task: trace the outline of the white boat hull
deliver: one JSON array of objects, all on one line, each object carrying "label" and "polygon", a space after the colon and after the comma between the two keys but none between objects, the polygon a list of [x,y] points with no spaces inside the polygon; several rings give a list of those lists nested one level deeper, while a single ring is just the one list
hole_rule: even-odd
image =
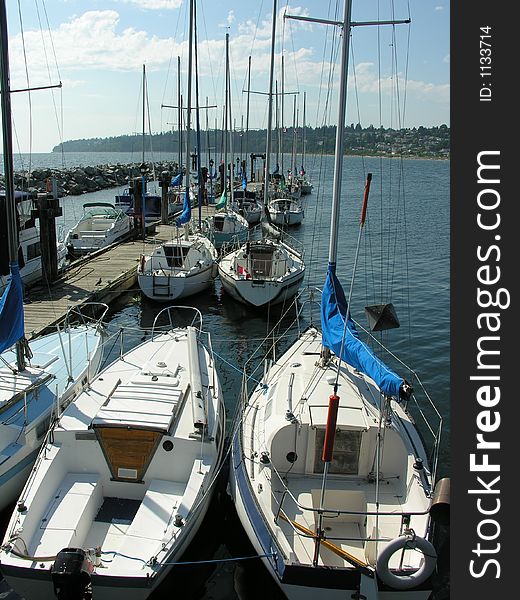
[{"label": "white boat hull", "polygon": [[213,281],[213,266],[209,266],[196,273],[185,276],[165,275],[157,273],[147,273],[138,275],[138,283],[141,290],[147,297],[153,300],[163,302],[188,297],[201,292],[209,288]]},{"label": "white boat hull", "polygon": [[286,301],[294,297],[300,287],[304,277],[304,271],[299,272],[281,282],[275,281],[236,279],[231,277],[221,269],[219,267],[219,273],[222,284],[227,293],[236,300],[248,305],[256,307],[264,306],[268,304],[275,305]]},{"label": "white boat hull", "polygon": [[151,254],[141,257],[137,273],[139,286],[144,295],[152,300],[165,302],[191,296],[208,289],[217,273],[217,268],[216,264],[217,252],[214,246],[205,236],[198,234],[190,234],[186,232],[176,239],[158,246]]},{"label": "white boat hull", "polygon": [[301,224],[303,220],[303,211],[297,212],[277,212],[270,210],[270,214],[271,220],[275,225],[284,227],[291,226],[296,226]]}]

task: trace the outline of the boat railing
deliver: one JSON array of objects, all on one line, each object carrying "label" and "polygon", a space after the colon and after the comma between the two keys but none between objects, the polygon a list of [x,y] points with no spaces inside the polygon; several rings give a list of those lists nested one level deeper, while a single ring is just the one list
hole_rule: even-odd
[{"label": "boat railing", "polygon": [[357,321],[354,321],[357,328],[365,333],[373,344],[377,346],[382,352],[382,360],[397,363],[403,371],[408,372],[409,382],[413,391],[405,400],[398,399],[404,411],[412,417],[423,442],[429,453],[429,463],[431,467],[431,475],[432,483],[435,484],[437,477],[437,473],[442,433],[443,418],[422,382],[417,372],[410,367],[392,352]]},{"label": "boat railing", "polygon": [[[409,529],[412,517],[423,517],[429,515],[429,506],[423,510],[408,510],[404,509],[386,510],[347,510],[340,508],[334,508],[310,506],[300,502],[285,485],[281,476],[273,469],[277,476],[281,485],[285,488],[276,509],[274,521],[277,525],[282,520],[288,523],[298,535],[318,540],[317,533],[311,530],[305,531],[301,524],[290,518],[288,514],[312,514],[314,518],[309,518],[305,520],[318,522],[318,517],[331,518],[347,517],[364,521],[370,517],[374,517],[374,522],[381,517],[401,517],[399,536]],[[360,530],[360,535],[351,537],[326,535],[326,539],[340,541],[373,542],[387,542],[392,538],[375,536],[371,528],[368,535],[362,535]],[[366,531],[370,529],[367,526]]]},{"label": "boat railing", "polygon": [[283,246],[290,252],[297,255],[303,259],[305,246],[302,242],[284,231],[281,238],[280,243]]},{"label": "boat railing", "polygon": [[[158,313],[154,319],[151,331],[152,341],[156,335],[162,334],[169,330],[189,326],[194,327],[200,331],[202,331],[202,324],[203,320],[201,311],[195,307],[189,306],[178,305],[174,306],[169,306],[164,308]],[[184,324],[183,325],[175,324],[174,313],[180,309],[182,311],[189,311],[194,313],[190,323]],[[161,325],[160,321],[166,319],[167,323]],[[196,324],[198,321],[198,327]]]},{"label": "boat railing", "polygon": [[64,319],[65,329],[78,322],[84,325],[91,324],[101,324],[109,309],[107,304],[99,302],[86,302],[69,307]]}]

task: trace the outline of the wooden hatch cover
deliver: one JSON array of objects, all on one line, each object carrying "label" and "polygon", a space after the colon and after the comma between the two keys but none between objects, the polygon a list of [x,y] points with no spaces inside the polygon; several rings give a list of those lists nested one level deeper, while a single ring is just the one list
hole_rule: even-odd
[{"label": "wooden hatch cover", "polygon": [[138,428],[106,426],[94,426],[99,441],[112,474],[112,478],[116,480],[133,481],[142,481],[147,468],[162,436],[162,432]]},{"label": "wooden hatch cover", "polygon": [[167,435],[176,411],[181,393],[179,389],[169,389],[163,386],[155,386],[149,381],[119,386],[96,415],[92,424],[112,474],[113,479],[123,481],[142,481],[147,468],[163,435]]}]

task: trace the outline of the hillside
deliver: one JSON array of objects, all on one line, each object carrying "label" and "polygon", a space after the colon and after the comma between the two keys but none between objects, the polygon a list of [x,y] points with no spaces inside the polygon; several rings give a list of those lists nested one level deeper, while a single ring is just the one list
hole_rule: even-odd
[{"label": "hillside", "polygon": [[[449,158],[450,138],[450,129],[445,125],[429,128],[423,127],[399,130],[369,127],[365,128],[353,124],[345,128],[346,154],[380,155],[385,156],[399,155],[432,158]],[[139,152],[143,146],[143,137],[139,135],[123,135],[115,137],[71,140],[53,148],[53,152]],[[306,154],[326,153],[334,154],[336,126],[305,128]],[[266,130],[251,130],[247,132],[235,132],[233,136],[233,147],[236,155],[241,155],[251,152],[260,153],[265,149]],[[179,139],[178,132],[166,132],[145,136],[144,142],[146,151],[179,153]],[[221,131],[201,131],[202,153],[209,146],[213,154],[223,154],[223,137]],[[302,154],[302,130],[297,128],[294,136],[292,127],[287,129],[280,135],[283,153],[291,153],[294,137],[297,156]],[[275,132],[273,136],[273,152],[275,152],[278,137]]]}]

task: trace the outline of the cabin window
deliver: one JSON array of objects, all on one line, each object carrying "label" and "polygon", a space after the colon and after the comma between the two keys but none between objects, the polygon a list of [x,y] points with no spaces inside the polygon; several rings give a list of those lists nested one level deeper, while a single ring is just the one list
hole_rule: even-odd
[{"label": "cabin window", "polygon": [[165,246],[164,250],[167,260],[168,265],[170,268],[179,267],[183,267],[184,260],[187,255],[189,251],[189,247],[178,246]]},{"label": "cabin window", "polygon": [[41,251],[40,242],[38,242],[33,244],[29,244],[27,247],[27,260],[35,259],[36,258],[40,256],[41,256]]},{"label": "cabin window", "polygon": [[[333,454],[329,469],[329,473],[339,474],[354,475],[358,475],[359,454],[361,442],[361,432],[349,430],[337,430],[335,436]],[[323,472],[324,466],[322,459],[322,454],[325,437],[325,428],[318,428],[316,431],[316,437],[314,467],[314,472],[319,473]]]}]

